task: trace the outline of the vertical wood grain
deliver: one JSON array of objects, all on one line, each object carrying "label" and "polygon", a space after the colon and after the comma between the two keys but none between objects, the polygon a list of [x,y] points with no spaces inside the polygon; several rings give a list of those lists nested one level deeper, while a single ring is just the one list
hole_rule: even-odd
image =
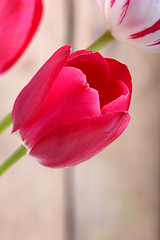
[{"label": "vertical wood grain", "polygon": [[[101,153],[88,161],[77,166],[73,169],[62,170],[48,169],[38,164],[36,160],[28,156],[23,159],[1,178],[0,183],[0,239],[5,240],[15,240],[19,239],[28,240],[49,240],[53,239],[62,240],[159,240],[159,229],[160,222],[159,215],[160,197],[159,193],[160,185],[160,151],[159,147],[160,139],[159,123],[160,119],[160,110],[159,106],[160,98],[160,70],[159,66],[160,58],[159,54],[146,53],[115,41],[105,48],[102,52],[105,57],[114,58],[128,65],[133,79],[133,96],[130,110],[131,118],[130,124],[122,136]],[[42,22],[38,32],[24,55],[11,70],[0,78],[0,119],[9,112],[18,93],[56,49],[66,43],[71,43],[73,50],[85,48],[104,32],[106,27],[102,17],[96,5],[96,1],[86,0],[57,0],[52,1],[44,1],[45,7]],[[11,152],[19,146],[20,141],[17,135],[10,136],[10,128],[0,138],[0,163]]]},{"label": "vertical wood grain", "polygon": [[[69,240],[76,240],[75,235],[76,237],[75,214],[75,193],[74,172],[74,168],[69,168],[64,170],[64,180],[65,200],[64,198],[65,206],[65,211],[66,235],[65,233],[66,238],[64,239]],[[74,0],[65,0],[64,9],[65,7],[64,12],[66,13],[65,18],[66,28],[66,32],[65,43],[70,44],[72,48],[72,51],[74,51],[74,37],[75,23],[75,19],[74,10],[75,12],[74,5]]]}]

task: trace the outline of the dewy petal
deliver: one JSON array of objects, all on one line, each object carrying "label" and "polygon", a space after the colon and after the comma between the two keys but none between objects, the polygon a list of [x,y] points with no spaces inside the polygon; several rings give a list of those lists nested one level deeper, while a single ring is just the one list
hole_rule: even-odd
[{"label": "dewy petal", "polygon": [[130,118],[129,114],[124,112],[119,113],[110,113],[102,115],[98,117],[92,118],[87,118],[77,122],[65,125],[60,126],[55,129],[44,138],[37,143],[31,150],[30,154],[38,159],[40,163],[46,166],[55,168],[62,167],[68,167],[76,165],[90,158],[101,151],[118,137],[120,136],[127,126],[129,122]]},{"label": "dewy petal", "polygon": [[109,77],[108,76],[109,70],[108,65],[105,59],[97,52],[93,52],[84,50],[85,51],[80,51],[75,54],[77,55],[71,54],[69,61],[67,62],[67,66],[71,66],[75,67],[79,69],[86,75],[87,79],[87,81],[90,87],[95,89],[98,91],[100,100],[100,104],[101,108],[106,104],[106,98],[108,90]]},{"label": "dewy petal", "polygon": [[20,129],[20,133],[22,137],[25,141],[28,146],[31,147],[38,141],[50,132],[55,128],[60,125],[65,125],[70,122],[74,122],[87,117],[94,117],[100,115],[100,109],[98,92],[94,89],[89,88],[86,79],[85,75],[78,69],[69,67],[65,67],[61,72],[54,83],[50,92],[43,105],[39,110],[36,116],[27,125]]},{"label": "dewy petal", "polygon": [[51,57],[42,67],[36,74],[28,84],[20,93],[15,102],[12,113],[13,127],[13,132],[17,130],[26,124],[37,113],[44,102],[49,93],[52,86],[55,80],[58,76],[65,65],[66,63],[71,50],[70,45],[67,45],[57,50]]},{"label": "dewy petal", "polygon": [[0,74],[4,72],[10,68],[16,61],[21,55],[29,43],[33,36],[39,24],[41,18],[42,12],[42,0],[1,0],[0,3]]}]

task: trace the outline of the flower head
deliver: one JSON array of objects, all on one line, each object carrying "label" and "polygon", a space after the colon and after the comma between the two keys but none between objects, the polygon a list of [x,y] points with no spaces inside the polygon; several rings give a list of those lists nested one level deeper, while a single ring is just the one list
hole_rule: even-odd
[{"label": "flower head", "polygon": [[127,67],[116,60],[103,58],[99,53],[85,50],[78,51],[74,53],[70,54],[71,49],[68,44],[56,51],[46,63],[42,67],[28,84],[20,93],[15,102],[12,114],[13,124],[13,131],[19,130],[22,139],[30,150],[30,155],[37,157],[40,163],[46,166],[53,167],[70,167],[82,162],[90,158],[102,150],[119,136],[125,129],[129,123],[130,117],[128,113],[128,109],[130,104],[132,87],[130,74]]},{"label": "flower head", "polygon": [[146,50],[153,51],[160,51],[160,0],[97,0],[98,3],[105,17],[108,29],[111,31],[113,36],[118,40],[123,41]]},{"label": "flower head", "polygon": [[0,74],[6,71],[16,62],[28,45],[34,34],[39,24],[41,18],[42,12],[42,0],[1,0],[0,3]]}]

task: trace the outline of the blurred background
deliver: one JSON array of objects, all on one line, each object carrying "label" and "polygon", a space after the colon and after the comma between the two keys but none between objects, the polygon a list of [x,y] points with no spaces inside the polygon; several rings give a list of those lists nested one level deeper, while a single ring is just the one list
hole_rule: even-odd
[{"label": "blurred background", "polygon": [[[22,159],[0,179],[0,240],[15,240],[19,239],[28,240],[49,240],[53,239],[60,240],[154,240],[160,239],[160,126],[160,54],[146,53],[115,41],[108,45],[101,53],[106,57],[114,58],[128,65],[133,79],[133,96],[130,110],[131,121],[127,129],[118,139],[102,152],[93,158],[71,169],[52,169],[46,168],[37,163],[36,159],[27,156]],[[46,0],[43,17],[39,30],[26,51],[14,67],[2,76],[0,82],[0,120],[4,117],[12,108],[15,99],[19,92],[28,82],[36,72],[58,47],[70,42],[74,50],[85,48],[100,36],[106,29],[105,23],[96,4],[96,0]],[[17,135],[10,135],[11,128],[0,136],[0,163],[12,153],[21,143]]]}]

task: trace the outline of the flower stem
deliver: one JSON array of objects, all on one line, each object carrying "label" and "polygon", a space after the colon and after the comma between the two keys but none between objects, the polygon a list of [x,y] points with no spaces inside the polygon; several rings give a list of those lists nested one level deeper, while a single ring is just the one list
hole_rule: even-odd
[{"label": "flower stem", "polygon": [[0,176],[1,176],[15,163],[26,154],[27,150],[25,146],[23,145],[22,145],[13,153],[11,153],[13,154],[9,156],[0,166]]},{"label": "flower stem", "polygon": [[88,47],[87,50],[95,51],[99,51],[104,48],[107,44],[114,40],[114,37],[112,36],[110,31],[106,31],[102,36],[98,38],[95,42]]},{"label": "flower stem", "polygon": [[4,133],[2,132],[5,131],[12,123],[11,111],[7,116],[0,121],[0,134]]}]

